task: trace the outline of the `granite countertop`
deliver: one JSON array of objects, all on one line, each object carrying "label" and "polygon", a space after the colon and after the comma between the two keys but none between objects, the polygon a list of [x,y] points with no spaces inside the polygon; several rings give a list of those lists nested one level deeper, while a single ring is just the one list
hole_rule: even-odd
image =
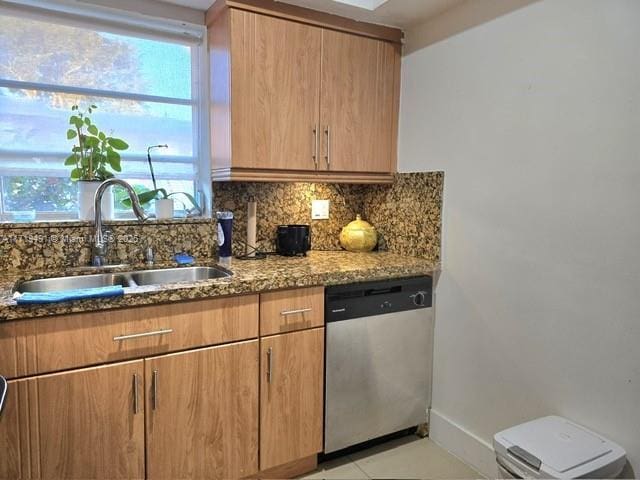
[{"label": "granite countertop", "polygon": [[[233,272],[233,277],[195,282],[187,282],[148,286],[126,287],[124,297],[85,300],[43,305],[17,305],[12,296],[16,282],[30,279],[96,272],[76,269],[67,271],[49,272],[20,272],[0,275],[0,321],[23,319],[70,313],[102,310],[238,294],[254,293],[278,289],[322,285],[332,285],[432,274],[439,271],[439,265],[430,263],[428,260],[385,252],[360,253],[319,251],[311,251],[307,257],[292,257],[270,256],[263,260],[244,261],[233,259],[230,265],[224,266]],[[162,268],[161,264],[152,268]],[[128,266],[127,270],[136,269]]]}]

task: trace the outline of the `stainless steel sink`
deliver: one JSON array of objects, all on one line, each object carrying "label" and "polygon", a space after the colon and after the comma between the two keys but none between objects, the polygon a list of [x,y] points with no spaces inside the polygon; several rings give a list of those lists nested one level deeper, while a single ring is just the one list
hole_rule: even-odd
[{"label": "stainless steel sink", "polygon": [[220,278],[226,278],[232,276],[231,272],[221,267],[182,267],[176,268],[137,271],[117,273],[107,273],[49,278],[31,280],[19,283],[15,289],[18,293],[31,292],[51,292],[75,289],[90,288],[119,285],[125,287],[130,287],[152,285],[158,285],[181,282],[194,282]]},{"label": "stainless steel sink", "polygon": [[31,280],[23,282],[17,285],[16,291],[21,293],[28,292],[33,292],[42,293],[76,289],[91,288],[119,285],[125,287],[130,285],[125,274],[117,273],[104,273],[102,274],[83,275],[77,276],[59,277]]},{"label": "stainless steel sink", "polygon": [[231,277],[232,273],[220,267],[184,267],[182,268],[176,268],[140,271],[131,273],[131,277],[134,283],[138,285],[158,285],[179,282],[193,282],[219,278]]}]

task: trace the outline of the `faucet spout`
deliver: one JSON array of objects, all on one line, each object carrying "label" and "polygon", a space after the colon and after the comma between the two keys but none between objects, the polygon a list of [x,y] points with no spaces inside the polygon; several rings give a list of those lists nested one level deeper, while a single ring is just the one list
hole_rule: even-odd
[{"label": "faucet spout", "polygon": [[92,252],[92,266],[104,266],[107,249],[107,243],[105,239],[104,230],[102,222],[102,198],[106,190],[113,185],[119,185],[125,189],[131,201],[132,209],[138,220],[143,222],[149,218],[141,206],[137,195],[132,186],[123,180],[115,178],[110,178],[101,183],[96,192],[94,201],[95,215],[94,225],[95,229],[94,242]]}]

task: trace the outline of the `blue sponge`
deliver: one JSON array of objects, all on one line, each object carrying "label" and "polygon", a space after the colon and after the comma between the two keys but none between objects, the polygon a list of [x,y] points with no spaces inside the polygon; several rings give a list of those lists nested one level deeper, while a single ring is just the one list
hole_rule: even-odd
[{"label": "blue sponge", "polygon": [[181,252],[174,255],[174,259],[178,265],[184,266],[185,265],[191,265],[195,263],[195,258],[192,256],[184,252]]}]

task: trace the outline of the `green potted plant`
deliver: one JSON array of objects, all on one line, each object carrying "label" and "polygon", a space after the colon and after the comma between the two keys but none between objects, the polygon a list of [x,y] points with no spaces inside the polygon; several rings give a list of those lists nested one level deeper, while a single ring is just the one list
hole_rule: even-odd
[{"label": "green potted plant", "polygon": [[[157,185],[154,171],[150,153],[153,148],[168,148],[168,145],[154,145],[147,148],[147,158],[153,185],[153,190],[149,190],[137,193],[140,204],[144,205],[154,201],[156,218],[163,219],[172,218],[174,214],[174,203],[171,197],[175,195],[184,195],[191,204],[192,208],[190,210],[194,215],[202,215],[202,210],[193,196],[186,192],[177,192],[169,193],[163,188],[158,188]],[[121,203],[127,208],[131,208],[131,202],[129,198],[124,198]]]},{"label": "green potted plant", "polygon": [[[78,105],[73,105],[69,123],[72,128],[67,129],[67,140],[74,140],[72,152],[65,160],[65,165],[73,167],[70,173],[71,180],[78,183],[78,214],[80,220],[91,220],[94,216],[94,199],[96,191],[101,182],[114,176],[114,172],[121,172],[121,157],[119,152],[128,149],[128,144],[121,139],[109,136],[99,129],[89,116],[98,106],[90,105],[86,111],[81,111]],[[113,218],[113,197],[109,190],[103,197],[102,209],[104,218]]]}]

